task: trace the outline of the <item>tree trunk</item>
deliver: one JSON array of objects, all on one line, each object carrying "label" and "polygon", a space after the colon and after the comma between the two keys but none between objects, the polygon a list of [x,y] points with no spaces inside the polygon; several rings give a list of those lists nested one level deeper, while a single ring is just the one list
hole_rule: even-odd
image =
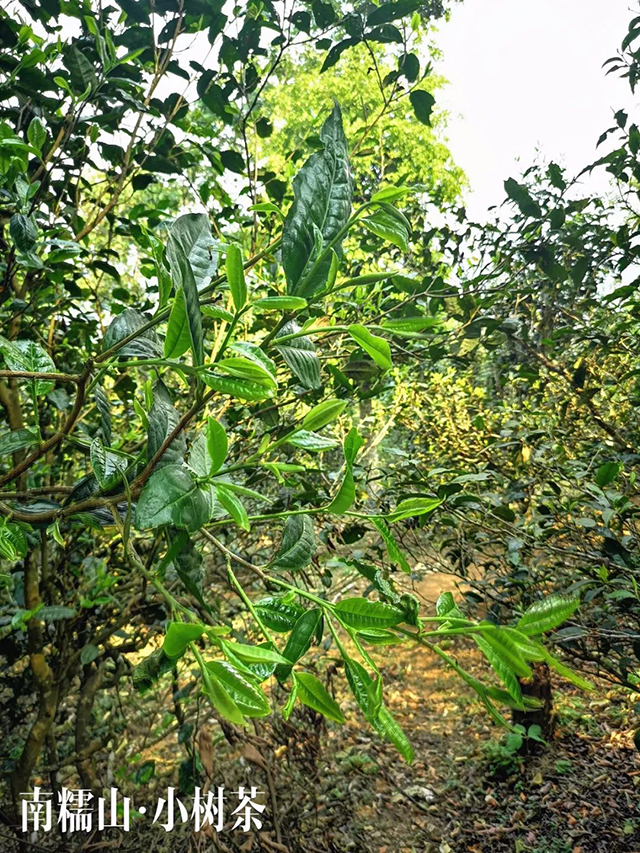
[{"label": "tree trunk", "polygon": [[[541,731],[541,737],[549,741],[553,736],[555,725],[555,716],[553,712],[553,706],[550,673],[548,665],[544,662],[534,662],[532,666],[533,674],[532,678],[520,681],[523,696],[533,697],[539,700],[541,704],[540,708],[525,711],[513,710],[512,720],[514,724],[521,725],[528,731],[529,727],[533,725],[539,726]],[[537,742],[526,738],[523,744],[523,752],[530,752]]]}]

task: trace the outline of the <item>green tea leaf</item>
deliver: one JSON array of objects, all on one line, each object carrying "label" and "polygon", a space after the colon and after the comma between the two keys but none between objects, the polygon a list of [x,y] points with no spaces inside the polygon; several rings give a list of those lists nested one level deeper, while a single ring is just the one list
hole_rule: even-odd
[{"label": "green tea leaf", "polygon": [[31,218],[22,214],[14,214],[9,221],[9,234],[17,250],[25,253],[29,252],[35,247],[38,236],[38,231],[37,227]]},{"label": "green tea leaf", "polygon": [[93,470],[95,476],[101,489],[108,490],[112,488],[121,481],[128,466],[127,460],[112,451],[106,449],[100,437],[96,437],[92,443],[90,449],[90,457]]},{"label": "green tea leaf", "polygon": [[200,624],[176,622],[170,622],[167,627],[166,634],[163,644],[163,650],[166,655],[171,658],[177,658],[183,655],[189,643],[197,639],[203,634],[205,629],[204,625]]},{"label": "green tea leaf", "polygon": [[322,452],[333,449],[340,445],[337,441],[306,430],[299,430],[286,442],[291,445],[308,451],[313,453]]},{"label": "green tea leaf", "polygon": [[216,483],[215,488],[216,496],[220,503],[229,514],[237,525],[246,531],[250,531],[250,524],[246,510],[240,499],[223,485]]},{"label": "green tea leaf", "polygon": [[288,665],[290,662],[282,655],[276,651],[265,647],[261,645],[249,645],[223,640],[221,642],[224,650],[229,652],[240,660],[247,663],[271,663]]},{"label": "green tea leaf", "polygon": [[391,562],[398,566],[405,573],[410,574],[411,570],[409,565],[398,545],[396,540],[385,521],[379,517],[373,517],[371,521],[380,534],[386,546],[388,555]]},{"label": "green tea leaf", "polygon": [[102,350],[106,352],[111,349],[131,335],[136,335],[132,340],[118,348],[116,355],[129,358],[156,358],[162,354],[162,347],[156,332],[152,329],[143,329],[149,322],[150,318],[137,310],[131,308],[123,311],[111,322],[104,337]]},{"label": "green tea leaf", "polygon": [[253,359],[242,356],[232,356],[221,360],[216,364],[217,368],[225,373],[256,384],[265,385],[271,392],[277,388],[277,382],[272,372],[262,364]]},{"label": "green tea leaf", "polygon": [[303,428],[308,431],[315,432],[337,418],[342,412],[347,404],[345,400],[331,399],[323,402],[314,407],[308,412],[303,421]]},{"label": "green tea leaf", "polygon": [[394,626],[404,621],[404,613],[401,609],[386,603],[370,601],[364,598],[347,598],[335,604],[335,610],[341,621],[348,626],[358,630],[370,628],[386,628]]},{"label": "green tea leaf", "polygon": [[223,426],[213,418],[209,417],[207,423],[207,448],[211,463],[210,473],[212,474],[218,471],[222,466],[226,458],[228,450],[228,440],[226,432]]},{"label": "green tea leaf", "polygon": [[494,648],[481,637],[476,634],[474,637],[475,642],[482,651],[492,667],[504,684],[516,707],[524,710],[524,705],[520,685],[516,676],[512,669],[506,665],[502,658],[495,652]]},{"label": "green tea leaf", "polygon": [[[274,342],[274,347],[281,355],[287,365],[305,388],[312,389],[318,389],[322,387],[320,375],[320,364],[315,347],[308,337],[298,337],[279,344],[277,337]],[[280,337],[297,333],[301,328],[291,321],[282,328]]]},{"label": "green tea leaf", "polygon": [[355,485],[353,475],[353,463],[359,450],[362,445],[363,441],[355,428],[352,428],[345,440],[344,449],[346,472],[338,492],[327,508],[327,512],[338,514],[344,513],[353,505],[355,498]]},{"label": "green tea leaf", "polygon": [[215,390],[236,398],[249,401],[256,401],[268,399],[274,395],[274,388],[265,384],[237,377],[216,375],[212,373],[205,373],[201,375],[204,383]]},{"label": "green tea leaf", "polygon": [[552,668],[569,681],[584,690],[593,690],[594,686],[592,682],[584,678],[564,664],[545,649],[544,659]]},{"label": "green tea leaf", "polygon": [[0,456],[7,456],[15,452],[40,443],[38,437],[32,430],[22,428],[5,433],[0,438]]},{"label": "green tea leaf", "polygon": [[193,531],[197,530],[208,521],[210,513],[210,504],[205,494],[198,486],[187,469],[175,464],[170,464],[154,472],[143,489],[136,507],[135,519],[137,528],[143,530],[169,525]]},{"label": "green tea leaf", "polygon": [[204,364],[204,352],[202,324],[197,285],[190,259],[191,253],[204,234],[210,233],[208,218],[201,214],[187,214],[175,220],[170,229],[167,247],[167,257],[176,292],[182,291],[189,332],[195,365]]},{"label": "green tea leaf", "polygon": [[369,628],[358,631],[358,638],[369,644],[382,646],[387,645],[396,645],[404,642],[403,638],[390,631],[376,628]]},{"label": "green tea leaf", "polygon": [[567,598],[559,596],[549,596],[530,606],[521,617],[516,625],[516,629],[527,636],[535,636],[556,628],[572,616],[579,606],[580,600],[576,598]]},{"label": "green tea leaf", "polygon": [[176,359],[183,355],[191,347],[191,338],[187,316],[184,293],[183,289],[178,289],[171,309],[167,326],[167,331],[164,343],[163,354],[165,358]]},{"label": "green tea leaf", "polygon": [[423,90],[413,90],[410,94],[409,99],[417,119],[422,123],[428,126],[431,126],[431,116],[435,100],[432,94]]},{"label": "green tea leaf", "polygon": [[268,716],[271,711],[269,704],[264,693],[247,679],[232,665],[224,661],[210,661],[205,664],[209,672],[224,688],[241,712],[247,717],[259,717]]},{"label": "green tea leaf", "polygon": [[398,504],[397,508],[386,516],[387,520],[391,522],[395,522],[406,518],[428,514],[443,503],[442,498],[428,497],[418,497],[414,498],[409,498],[402,501]]},{"label": "green tea leaf", "polygon": [[599,487],[603,488],[612,483],[616,478],[620,472],[622,466],[618,463],[612,462],[606,462],[597,469],[596,476],[596,482]]},{"label": "green tea leaf", "polygon": [[[24,371],[42,373],[49,373],[56,372],[55,364],[47,352],[38,344],[29,340],[19,340],[11,342],[0,336],[0,351],[3,355],[8,368],[13,371]],[[26,379],[21,382],[30,382],[37,396],[43,396],[54,388],[54,382],[46,379],[40,379],[32,380]]]},{"label": "green tea leaf", "polygon": [[[303,612],[297,620],[289,637],[283,653],[284,657],[294,665],[308,650],[315,635],[322,618],[322,612],[318,607]],[[281,666],[276,669],[276,676],[279,681],[284,681],[291,672],[291,666]]]},{"label": "green tea leaf", "polygon": [[293,672],[297,693],[297,698],[304,704],[338,723],[344,723],[345,719],[338,705],[317,677],[308,672]]},{"label": "green tea leaf", "polygon": [[539,218],[542,214],[540,206],[533,198],[525,185],[517,182],[514,178],[509,178],[504,183],[505,190],[510,199],[515,202],[523,215],[528,217]]},{"label": "green tea leaf", "polygon": [[47,131],[39,116],[34,116],[29,123],[27,130],[27,137],[30,144],[39,151],[42,152],[42,150],[47,138]]},{"label": "green tea leaf", "polygon": [[379,210],[374,214],[360,220],[365,227],[370,231],[385,240],[400,248],[405,253],[409,253],[409,233],[405,225],[398,219],[384,210]]},{"label": "green tea leaf", "polygon": [[271,563],[273,567],[291,570],[298,570],[307,566],[310,562],[316,548],[316,542],[312,519],[309,515],[299,514],[287,518],[280,548]]},{"label": "green tea leaf", "polygon": [[[167,438],[171,435],[178,425],[179,417],[166,387],[162,381],[158,380],[153,387],[153,404],[149,412],[148,424],[147,460],[151,461],[164,445]],[[166,448],[154,467],[158,469],[172,463],[178,465],[182,464],[187,452],[186,440],[185,435],[181,431]]]},{"label": "green tea leaf", "polygon": [[[483,631],[481,639],[490,646],[493,651],[513,673],[522,678],[531,678],[532,672],[519,650],[509,635],[498,627],[493,627],[491,631]],[[480,623],[484,625],[488,623]]]},{"label": "green tea leaf", "polygon": [[201,667],[201,672],[203,680],[203,690],[210,700],[213,707],[224,718],[238,725],[245,725],[245,719],[243,713],[229,693],[225,685],[219,678],[215,669],[211,670],[207,664]]},{"label": "green tea leaf", "polygon": [[391,351],[388,342],[382,338],[374,335],[368,331],[365,327],[358,324],[354,324],[349,327],[349,332],[352,337],[372,358],[377,365],[384,370],[392,368]]},{"label": "green tea leaf", "polygon": [[263,311],[295,311],[304,309],[307,305],[307,300],[301,297],[287,296],[277,296],[273,297],[266,297],[255,300],[252,304],[253,308]]},{"label": "green tea leaf", "polygon": [[[283,262],[289,295],[306,297],[315,293],[325,285],[331,265],[330,254],[313,270],[318,257],[316,246],[316,231],[320,234],[322,249],[335,239],[348,221],[351,209],[353,186],[349,163],[348,145],[344,135],[340,108],[336,105],[319,134],[324,148],[311,155],[293,180],[294,200],[284,223],[282,241]],[[334,248],[340,254],[340,242]]]},{"label": "green tea leaf", "polygon": [[286,633],[292,630],[299,617],[305,612],[303,607],[296,603],[286,601],[284,597],[267,597],[259,601],[255,604],[255,608],[262,621],[270,630],[283,633]]},{"label": "green tea leaf", "polygon": [[226,251],[226,275],[235,308],[237,312],[244,307],[247,299],[247,289],[245,280],[241,249],[235,244],[229,244]]},{"label": "green tea leaf", "polygon": [[11,562],[25,557],[27,553],[27,540],[23,530],[16,524],[4,521],[0,525],[0,555]]}]

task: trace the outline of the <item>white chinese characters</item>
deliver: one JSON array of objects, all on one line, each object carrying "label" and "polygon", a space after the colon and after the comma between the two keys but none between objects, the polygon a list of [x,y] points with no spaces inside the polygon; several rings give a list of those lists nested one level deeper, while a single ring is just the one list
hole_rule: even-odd
[{"label": "white chinese characters", "polygon": [[[144,805],[135,811],[130,797],[120,796],[117,789],[111,788],[107,797],[95,797],[90,790],[62,788],[57,797],[36,786],[32,792],[22,793],[22,832],[27,833],[49,832],[57,824],[64,835],[68,835],[117,828],[126,832],[130,830],[132,815],[142,820],[148,811]],[[264,794],[254,786],[240,786],[237,791],[225,792],[224,786],[206,791],[196,786],[190,808],[176,794],[175,788],[169,786],[165,796],[158,799],[152,823],[170,833],[177,824],[190,824],[196,833],[209,828],[218,833],[224,831],[226,811],[235,822],[227,827],[230,831],[252,832],[262,829],[262,816],[266,808],[259,798]]]}]

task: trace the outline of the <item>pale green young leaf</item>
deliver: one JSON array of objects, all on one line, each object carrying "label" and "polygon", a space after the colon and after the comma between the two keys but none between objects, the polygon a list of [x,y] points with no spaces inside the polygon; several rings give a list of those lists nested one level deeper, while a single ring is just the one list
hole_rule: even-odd
[{"label": "pale green young leaf", "polygon": [[226,275],[236,312],[244,307],[247,297],[247,290],[243,267],[242,254],[240,248],[235,244],[229,244],[226,253]]},{"label": "pale green young leaf", "polygon": [[297,690],[297,698],[304,704],[322,714],[329,719],[339,723],[345,723],[345,718],[336,701],[331,697],[322,683],[317,677],[307,672],[294,672],[294,678]]}]

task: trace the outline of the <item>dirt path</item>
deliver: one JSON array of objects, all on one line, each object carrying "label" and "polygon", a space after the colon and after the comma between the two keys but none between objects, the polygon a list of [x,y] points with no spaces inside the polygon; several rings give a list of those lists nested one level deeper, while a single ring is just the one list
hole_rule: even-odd
[{"label": "dirt path", "polygon": [[[342,706],[349,719],[347,726],[330,732],[329,749],[323,753],[319,798],[325,818],[315,826],[323,835],[318,847],[293,849],[367,853],[547,853],[640,853],[640,759],[632,744],[633,701],[622,691],[603,687],[587,695],[562,682],[555,686],[555,704],[558,724],[555,740],[538,754],[523,759],[505,745],[505,734],[494,725],[474,695],[439,659],[418,648],[393,646],[378,657],[384,677],[385,701],[413,744],[417,758],[411,767],[374,735],[364,730],[354,702],[346,698]],[[433,603],[444,590],[455,591],[455,578],[435,573],[427,575],[416,587],[421,597]],[[458,662],[479,677],[487,677],[487,668],[476,649],[455,647]]]}]

